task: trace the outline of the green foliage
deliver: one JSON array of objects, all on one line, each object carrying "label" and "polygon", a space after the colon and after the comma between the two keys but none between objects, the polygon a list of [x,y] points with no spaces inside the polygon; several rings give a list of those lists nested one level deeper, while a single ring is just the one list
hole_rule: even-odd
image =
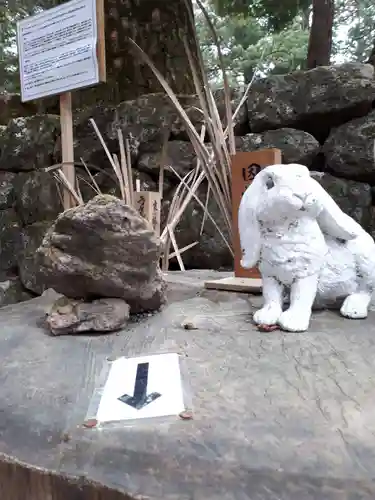
[{"label": "green foliage", "polygon": [[[336,24],[335,28],[336,42],[335,46],[336,52],[345,54],[349,59],[361,62],[366,62],[374,44],[375,34],[375,3],[371,0],[338,0],[336,7]],[[343,27],[348,27],[344,31]],[[340,31],[344,32],[340,35]]]},{"label": "green foliage", "polygon": [[288,24],[294,20],[298,13],[309,8],[311,4],[311,0],[210,0],[217,13],[221,16],[237,14],[241,14],[249,17],[253,17],[266,20],[268,30],[280,31],[287,27]]},{"label": "green foliage", "polygon": [[[270,34],[263,20],[252,17],[246,17],[242,15],[228,15],[221,17],[214,12],[210,12],[210,17],[219,38],[226,68],[229,73],[231,84],[242,84],[250,81],[256,69],[262,74],[273,73],[284,73],[303,68],[306,58],[308,35],[308,30],[304,29],[301,17],[296,17],[292,23],[280,32]],[[197,11],[196,16],[196,25],[201,47],[209,76],[212,82],[220,84],[220,78],[219,63],[214,43],[202,15]]]}]

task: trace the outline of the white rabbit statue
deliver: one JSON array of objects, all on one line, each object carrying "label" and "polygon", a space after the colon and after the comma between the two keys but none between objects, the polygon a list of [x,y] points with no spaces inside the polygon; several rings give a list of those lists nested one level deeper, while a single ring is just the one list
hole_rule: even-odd
[{"label": "white rabbit statue", "polygon": [[[280,164],[266,167],[256,175],[252,183],[244,193],[239,207],[238,220],[242,254],[241,266],[245,268],[251,268],[258,265],[262,278],[264,306],[253,315],[254,322],[259,325],[279,325],[283,330],[296,332],[308,330],[313,304],[331,305],[341,300],[341,314],[347,318],[358,319],[366,318],[375,282],[375,244],[373,238],[358,224],[341,210],[335,202],[316,180],[311,177],[307,167],[297,164]],[[283,311],[285,290],[290,291],[289,307]]]}]

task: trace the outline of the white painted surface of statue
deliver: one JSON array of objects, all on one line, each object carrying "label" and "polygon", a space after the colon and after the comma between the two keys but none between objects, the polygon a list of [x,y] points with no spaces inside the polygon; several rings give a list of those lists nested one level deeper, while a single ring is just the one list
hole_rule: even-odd
[{"label": "white painted surface of statue", "polygon": [[[255,324],[270,325],[278,324],[282,329],[289,331],[304,331],[308,329],[313,306],[329,306],[340,302],[342,316],[354,319],[366,319],[375,281],[375,244],[373,238],[357,223],[342,211],[336,203],[317,181],[311,177],[307,167],[297,164],[285,164],[266,167],[255,178],[242,197],[239,209],[239,229],[242,252],[241,267],[248,268],[258,266],[263,280],[263,307],[254,314]],[[289,307],[284,311],[284,291],[289,291]]]}]

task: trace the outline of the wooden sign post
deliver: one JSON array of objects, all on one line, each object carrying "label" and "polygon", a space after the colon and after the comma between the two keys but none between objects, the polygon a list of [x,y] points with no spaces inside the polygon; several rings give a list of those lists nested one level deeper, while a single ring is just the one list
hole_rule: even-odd
[{"label": "wooden sign post", "polygon": [[[70,0],[70,1],[17,22],[17,36],[22,102],[38,99],[54,95],[60,95],[60,112],[62,155],[62,169],[65,177],[72,187],[75,187],[74,151],[72,105],[72,96],[71,91],[91,86],[106,81],[105,45],[104,36],[104,0]],[[66,186],[64,192],[64,209],[74,206],[75,202]]]},{"label": "wooden sign post", "polygon": [[[60,95],[60,113],[61,135],[62,163],[62,170],[66,178],[73,187],[75,186],[74,148],[73,133],[72,99],[71,91]],[[74,206],[75,206],[75,201],[66,187],[63,192],[63,204],[65,210]]]},{"label": "wooden sign post", "polygon": [[253,152],[240,152],[232,156],[232,208],[233,230],[234,238],[233,242],[234,252],[234,265],[235,277],[242,278],[260,278],[259,272],[256,268],[252,269],[243,269],[240,263],[242,256],[238,227],[238,212],[241,199],[247,187],[250,185],[256,174],[260,172],[262,168],[269,165],[281,163],[281,151],[277,149],[266,149]]}]

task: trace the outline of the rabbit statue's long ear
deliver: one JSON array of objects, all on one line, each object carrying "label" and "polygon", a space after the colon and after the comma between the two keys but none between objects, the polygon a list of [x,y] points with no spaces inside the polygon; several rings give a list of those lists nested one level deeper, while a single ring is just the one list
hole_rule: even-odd
[{"label": "rabbit statue's long ear", "polygon": [[255,177],[253,181],[246,190],[242,197],[239,208],[238,217],[238,225],[242,255],[241,266],[247,269],[254,267],[257,263],[260,257],[261,241],[260,227],[257,217],[257,211],[260,201],[265,198],[266,190],[263,180],[263,172],[259,172]]},{"label": "rabbit statue's long ear", "polygon": [[344,240],[350,240],[355,238],[363,230],[353,219],[343,212],[333,199],[317,181],[310,176],[309,190],[312,197],[316,199],[321,208],[319,215],[317,217],[317,221],[323,233],[332,237]]}]

